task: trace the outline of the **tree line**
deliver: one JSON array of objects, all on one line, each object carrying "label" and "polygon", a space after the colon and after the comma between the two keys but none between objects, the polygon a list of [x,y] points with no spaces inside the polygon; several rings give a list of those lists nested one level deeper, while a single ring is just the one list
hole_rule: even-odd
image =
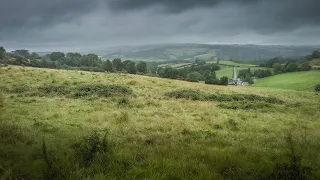
[{"label": "tree line", "polygon": [[132,74],[136,74],[138,73],[143,74],[147,74],[147,62],[136,62],[128,60],[123,61],[117,58],[112,60],[113,61],[108,60],[104,61],[99,58],[98,55],[92,53],[83,55],[79,53],[71,53],[53,52],[44,56],[40,56],[36,53],[31,53],[27,50],[16,50],[11,52],[7,52],[3,47],[0,47],[0,63],[5,64],[27,66],[45,68],[64,69],[83,70],[87,71],[104,72],[126,72]]}]

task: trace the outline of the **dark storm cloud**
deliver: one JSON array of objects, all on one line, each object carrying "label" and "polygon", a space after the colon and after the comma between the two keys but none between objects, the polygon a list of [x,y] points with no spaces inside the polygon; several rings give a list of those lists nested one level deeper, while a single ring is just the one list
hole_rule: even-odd
[{"label": "dark storm cloud", "polygon": [[320,0],[49,0],[0,0],[0,45],[16,48],[51,49],[59,50],[63,49],[104,49],[109,46],[132,44],[175,43],[234,43],[247,44],[251,43],[266,44],[320,44],[318,33],[320,29]]},{"label": "dark storm cloud", "polygon": [[111,0],[109,2],[110,6],[118,10],[129,10],[144,9],[150,7],[160,7],[164,12],[171,13],[180,13],[186,11],[190,9],[199,8],[211,8],[216,6],[220,4],[233,4],[246,7],[248,12],[246,14],[248,19],[252,19],[251,25],[254,29],[257,25],[257,28],[261,26],[261,24],[266,24],[270,26],[270,28],[277,27],[282,29],[287,27],[290,28],[297,25],[312,24],[320,25],[320,13],[319,9],[320,5],[320,0]]},{"label": "dark storm cloud", "polygon": [[26,25],[32,26],[45,25],[49,25],[58,21],[66,21],[74,18],[79,15],[84,14],[90,11],[97,6],[98,1],[78,0],[15,0],[0,0],[0,29],[18,28],[22,27]]},{"label": "dark storm cloud", "polygon": [[111,0],[107,2],[111,5],[111,7],[121,10],[125,10],[136,9],[146,8],[152,6],[159,6],[172,13],[177,13],[182,12],[189,9],[200,7],[212,7],[217,5],[218,4],[228,2],[238,3],[245,4],[249,4],[258,2],[263,0]]}]

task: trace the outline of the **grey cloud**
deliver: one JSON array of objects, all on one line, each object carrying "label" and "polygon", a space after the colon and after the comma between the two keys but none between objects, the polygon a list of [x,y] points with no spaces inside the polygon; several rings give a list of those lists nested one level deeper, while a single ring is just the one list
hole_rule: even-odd
[{"label": "grey cloud", "polygon": [[320,44],[320,38],[317,39],[320,28],[320,13],[317,9],[320,5],[320,1],[316,0],[209,0],[164,0],[160,1],[150,0],[65,0],[54,0],[50,1],[38,0],[23,1],[19,0],[0,0],[0,45],[13,48],[48,49],[61,50],[65,49],[72,50],[94,50],[99,49],[103,50],[111,46],[131,44],[174,43],[202,43],[279,44]]},{"label": "grey cloud", "polygon": [[46,25],[60,21],[68,21],[82,14],[84,14],[92,10],[97,7],[99,1],[75,0],[49,0],[51,1],[43,0],[1,0],[0,11],[0,29],[20,28],[27,25],[31,26],[40,25]]},{"label": "grey cloud", "polygon": [[[108,1],[111,7],[115,8],[117,10],[131,10],[142,9],[150,7],[158,7],[162,8],[165,12],[174,13],[179,13],[195,8],[210,8],[215,7],[221,4],[233,4],[241,6],[245,6],[247,8],[247,12],[246,16],[251,19],[253,15],[256,19],[256,21],[263,21],[266,23],[274,23],[270,25],[278,26],[280,28],[287,25],[289,28],[293,24],[320,24],[320,13],[319,9],[320,5],[320,0],[112,0]],[[259,27],[260,25],[258,22],[257,24]]]}]

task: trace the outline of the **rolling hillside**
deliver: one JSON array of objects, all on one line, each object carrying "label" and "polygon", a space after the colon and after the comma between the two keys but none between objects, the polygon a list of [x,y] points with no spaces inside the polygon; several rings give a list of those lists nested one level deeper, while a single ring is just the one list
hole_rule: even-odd
[{"label": "rolling hillside", "polygon": [[[290,180],[296,172],[305,179],[320,179],[320,158],[319,154],[320,144],[320,110],[320,96],[312,92],[306,92],[232,86],[218,86],[135,75],[112,73],[97,73],[68,70],[60,70],[7,66],[0,69],[0,179],[169,179],[260,179],[264,180],[285,178]],[[310,77],[317,77],[315,71]]]},{"label": "rolling hillside", "polygon": [[313,91],[315,86],[315,85],[320,84],[320,71],[309,71],[307,72],[297,72],[281,74],[261,79],[258,79],[253,86],[254,87],[278,88],[281,89],[289,89],[303,91]]},{"label": "rolling hillside", "polygon": [[229,59],[244,61],[253,60],[259,60],[268,59],[276,57],[299,57],[308,55],[312,52],[320,49],[320,47],[304,46],[271,46],[249,45],[220,45],[198,44],[163,44],[161,45],[130,46],[121,46],[107,49],[106,52],[102,53],[104,58],[113,58],[117,57],[125,59],[145,59],[149,61],[152,60],[190,60],[197,59],[208,60],[212,60],[216,58],[228,60]]}]

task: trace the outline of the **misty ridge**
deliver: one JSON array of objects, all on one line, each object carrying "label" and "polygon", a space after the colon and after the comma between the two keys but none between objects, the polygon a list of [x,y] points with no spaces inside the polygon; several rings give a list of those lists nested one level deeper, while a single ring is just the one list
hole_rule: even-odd
[{"label": "misty ridge", "polygon": [[229,44],[221,45],[199,44],[162,44],[158,45],[153,45],[131,46],[120,46],[107,49],[105,53],[100,53],[105,59],[112,58],[123,58],[136,59],[169,60],[193,60],[204,55],[210,56],[208,60],[212,60],[216,58],[220,59],[242,61],[252,61],[267,60],[275,57],[288,58],[292,58],[292,59],[304,57],[312,52],[320,49],[320,46],[289,46],[271,45],[267,46],[259,45],[227,45]]}]

